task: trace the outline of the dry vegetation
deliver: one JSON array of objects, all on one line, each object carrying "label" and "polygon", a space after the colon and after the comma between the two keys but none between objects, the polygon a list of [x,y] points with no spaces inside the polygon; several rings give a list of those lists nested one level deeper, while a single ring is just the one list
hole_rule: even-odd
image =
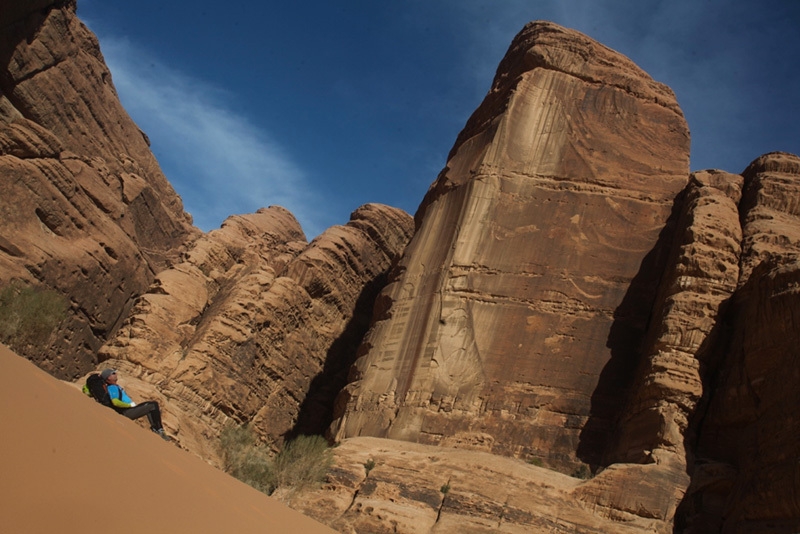
[{"label": "dry vegetation", "polygon": [[41,347],[46,345],[52,332],[65,317],[69,302],[59,293],[48,288],[29,286],[14,282],[0,290],[0,340],[15,350],[21,350],[30,345]]},{"label": "dry vegetation", "polygon": [[223,430],[220,439],[226,472],[253,487],[269,495],[279,488],[300,489],[317,486],[323,481],[333,460],[326,440],[320,436],[300,436],[286,444],[278,454],[273,456],[268,446],[260,442],[250,427],[232,425]]}]

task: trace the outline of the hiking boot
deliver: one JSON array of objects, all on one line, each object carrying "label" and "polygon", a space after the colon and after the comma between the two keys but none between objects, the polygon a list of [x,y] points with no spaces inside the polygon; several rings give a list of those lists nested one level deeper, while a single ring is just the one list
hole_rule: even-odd
[{"label": "hiking boot", "polygon": [[163,428],[159,428],[161,429],[153,430],[153,431],[166,441],[171,441],[171,439],[165,432]]}]

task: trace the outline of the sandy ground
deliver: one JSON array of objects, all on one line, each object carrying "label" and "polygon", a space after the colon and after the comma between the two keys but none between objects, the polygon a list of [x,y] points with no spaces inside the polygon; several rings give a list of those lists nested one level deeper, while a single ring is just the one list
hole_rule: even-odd
[{"label": "sandy ground", "polygon": [[55,379],[0,344],[0,534],[62,534],[98,532],[163,534],[168,533],[329,533],[333,531],[240,482],[87,397],[70,385]]}]

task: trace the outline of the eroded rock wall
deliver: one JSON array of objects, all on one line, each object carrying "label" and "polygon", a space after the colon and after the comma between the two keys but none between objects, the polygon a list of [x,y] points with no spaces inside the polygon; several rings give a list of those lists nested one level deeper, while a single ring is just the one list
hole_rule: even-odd
[{"label": "eroded rock wall", "polygon": [[706,406],[698,410],[695,423],[696,438],[690,441],[693,448],[692,482],[678,518],[678,528],[686,532],[762,533],[794,532],[800,529],[800,497],[798,481],[800,474],[800,423],[795,409],[800,405],[800,269],[800,157],[783,153],[773,153],[757,158],[744,173],[744,190],[741,204],[742,238],[741,277],[728,314],[723,318],[729,332],[727,344],[717,346],[719,365],[708,378]]},{"label": "eroded rock wall", "polygon": [[[672,249],[666,260],[667,266],[649,323],[649,330],[642,347],[641,361],[625,408],[619,416],[614,427],[614,439],[604,454],[602,465],[611,466],[581,488],[580,497],[612,515],[620,510],[661,519],[670,524],[689,482],[687,459],[687,431],[704,391],[704,379],[715,364],[713,356],[718,343],[727,341],[717,323],[738,284],[741,237],[738,208],[743,180],[741,176],[719,171],[704,171],[692,174],[689,184],[676,201],[677,212]],[[583,432],[592,431],[594,421],[590,418]]]},{"label": "eroded rock wall", "polygon": [[41,340],[33,346],[14,347],[41,367],[60,378],[73,378],[94,367],[96,351],[121,323],[136,296],[145,290],[157,273],[178,257],[182,248],[199,234],[151,153],[147,139],[122,108],[94,35],[75,17],[75,1],[41,2],[2,2],[0,9],[0,179],[3,185],[0,200],[0,286],[14,280],[54,289],[70,301],[69,315],[49,340]]},{"label": "eroded rock wall", "polygon": [[265,440],[276,445],[297,433],[320,434],[331,421],[330,410],[336,393],[343,386],[356,349],[367,328],[374,298],[383,286],[386,272],[409,240],[414,226],[411,216],[397,209],[371,203],[356,210],[347,225],[331,227],[309,244],[291,213],[275,206],[250,215],[230,217],[221,228],[201,237],[182,262],[160,273],[149,290],[139,300],[115,338],[101,349],[102,366],[121,368],[125,387],[163,400],[166,428],[184,447],[214,463],[219,462],[218,435],[226,422],[250,423]]},{"label": "eroded rock wall", "polygon": [[[604,450],[613,420],[625,398],[653,304],[668,244],[662,234],[676,196],[687,184],[689,139],[686,123],[670,90],[649,77],[626,58],[580,34],[549,23],[531,23],[514,39],[487,97],[468,122],[451,153],[446,167],[429,191],[416,216],[418,229],[386,291],[350,383],[341,397],[332,431],[339,438],[364,435],[479,449],[509,456],[544,459],[549,465],[570,471],[581,463],[577,453],[581,439],[593,441],[585,450]],[[581,431],[592,415],[597,432],[581,437]],[[620,364],[614,374],[605,369],[612,358]],[[593,396],[602,380],[606,396]]]},{"label": "eroded rock wall", "polygon": [[[485,533],[610,533],[625,534],[670,532],[669,525],[656,517],[643,517],[636,508],[632,512],[619,510],[610,516],[604,508],[587,506],[578,498],[586,481],[521,461],[484,452],[372,438],[347,438],[333,451],[335,462],[324,488],[299,494],[281,490],[274,496],[299,511],[342,532],[355,533],[442,534]],[[659,479],[645,477],[638,479],[636,489],[641,490],[659,484]],[[630,492],[631,505],[647,500]]]},{"label": "eroded rock wall", "polygon": [[673,245],[654,311],[650,319],[650,330],[644,346],[643,359],[630,400],[617,425],[614,447],[607,453],[606,463],[628,462],[639,463],[653,463],[652,454],[671,453],[685,459],[685,437],[689,421],[703,392],[703,373],[701,369],[715,344],[724,339],[716,335],[717,320],[738,285],[742,235],[738,209],[743,180],[741,176],[714,170],[693,173],[689,183],[678,203],[680,208]]}]

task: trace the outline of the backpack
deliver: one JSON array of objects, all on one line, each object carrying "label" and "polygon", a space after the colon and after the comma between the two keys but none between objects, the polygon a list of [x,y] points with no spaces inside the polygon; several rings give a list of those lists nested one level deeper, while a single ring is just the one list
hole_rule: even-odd
[{"label": "backpack", "polygon": [[104,380],[102,378],[98,373],[94,373],[87,377],[86,383],[83,389],[87,394],[93,398],[99,403],[109,407],[113,407],[113,405]]}]

